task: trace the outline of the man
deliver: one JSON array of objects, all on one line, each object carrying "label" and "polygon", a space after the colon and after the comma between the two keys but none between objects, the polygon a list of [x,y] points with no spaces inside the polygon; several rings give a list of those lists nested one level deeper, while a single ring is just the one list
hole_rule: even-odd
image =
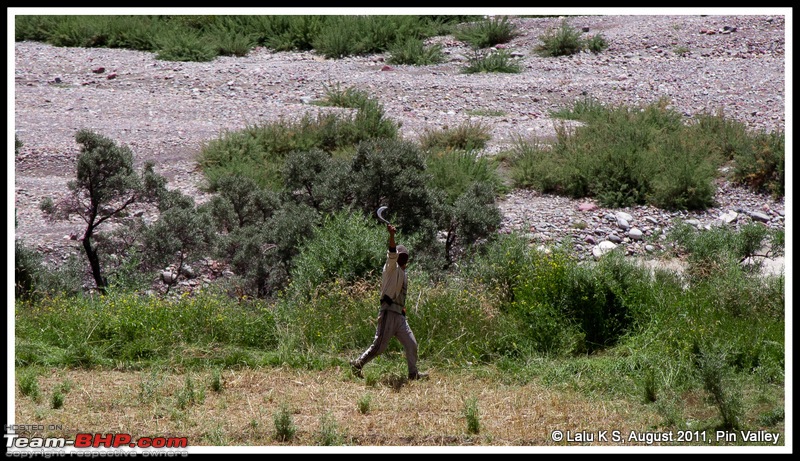
[{"label": "man", "polygon": [[397,337],[403,347],[408,365],[408,380],[427,378],[427,374],[418,372],[417,363],[418,344],[407,322],[405,304],[407,289],[406,267],[410,256],[405,246],[396,244],[395,239],[396,228],[388,223],[387,228],[389,233],[387,259],[383,269],[381,288],[380,308],[376,333],[372,345],[357,359],[350,362],[353,372],[360,377],[363,366],[384,351],[393,337]]}]

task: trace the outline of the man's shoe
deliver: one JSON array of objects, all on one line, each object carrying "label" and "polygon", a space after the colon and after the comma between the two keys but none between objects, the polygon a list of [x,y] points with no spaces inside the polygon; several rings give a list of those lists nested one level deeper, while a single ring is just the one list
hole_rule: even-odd
[{"label": "man's shoe", "polygon": [[357,362],[356,360],[353,360],[349,362],[351,367],[351,372],[352,370],[353,374],[360,378],[362,378],[363,377],[362,372],[362,365]]},{"label": "man's shoe", "polygon": [[409,374],[408,380],[423,380],[428,378],[428,373],[424,373],[418,372],[413,374]]}]

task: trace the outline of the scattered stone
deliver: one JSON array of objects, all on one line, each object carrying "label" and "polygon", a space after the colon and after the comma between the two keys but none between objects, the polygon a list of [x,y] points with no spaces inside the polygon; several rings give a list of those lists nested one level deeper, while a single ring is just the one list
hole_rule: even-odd
[{"label": "scattered stone", "polygon": [[747,214],[754,220],[762,222],[767,223],[770,221],[770,217],[763,213],[759,212],[751,212]]},{"label": "scattered stone", "polygon": [[606,240],[597,245],[592,249],[592,253],[596,260],[609,252],[615,249],[617,246],[616,244],[610,241]]},{"label": "scattered stone", "polygon": [[177,280],[178,276],[174,272],[170,270],[165,270],[167,271],[162,271],[161,276],[163,283],[167,284],[171,284],[175,282]]}]

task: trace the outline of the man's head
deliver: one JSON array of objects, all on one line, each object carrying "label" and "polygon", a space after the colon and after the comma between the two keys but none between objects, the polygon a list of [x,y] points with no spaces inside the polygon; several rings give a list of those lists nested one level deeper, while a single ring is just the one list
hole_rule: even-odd
[{"label": "man's head", "polygon": [[404,268],[409,260],[409,254],[407,248],[403,245],[397,245],[396,250],[398,254],[398,259],[397,261],[398,265]]}]

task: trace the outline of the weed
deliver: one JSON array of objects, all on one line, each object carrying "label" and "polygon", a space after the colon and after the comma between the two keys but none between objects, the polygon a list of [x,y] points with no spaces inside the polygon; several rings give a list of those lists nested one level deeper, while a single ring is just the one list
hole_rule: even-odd
[{"label": "weed", "polygon": [[211,384],[211,388],[213,391],[218,393],[223,391],[224,386],[220,370],[215,368],[212,372]]},{"label": "weed", "polygon": [[538,38],[542,43],[535,47],[535,51],[542,56],[547,57],[555,57],[575,54],[581,51],[583,47],[580,31],[570,26],[565,18],[561,23],[560,27],[556,29],[549,29],[546,33]]},{"label": "weed", "polygon": [[30,398],[35,401],[39,401],[41,398],[41,392],[38,380],[38,374],[35,370],[27,369],[19,374],[18,381],[21,394]]},{"label": "weed", "polygon": [[391,64],[405,65],[414,65],[419,66],[439,64],[446,59],[442,50],[442,46],[438,44],[426,46],[422,40],[414,37],[410,37],[404,40],[396,42],[389,50],[389,57],[386,61]]},{"label": "weed", "polygon": [[52,395],[51,402],[51,408],[55,409],[59,409],[63,408],[65,397],[64,393],[59,390],[55,390]]},{"label": "weed", "polygon": [[454,34],[456,39],[467,43],[476,49],[486,48],[492,46],[509,42],[519,34],[517,27],[505,16],[499,16],[486,19],[459,27]]},{"label": "weed", "polygon": [[467,432],[471,434],[478,434],[481,428],[479,410],[476,397],[471,397],[465,401],[464,406],[463,413],[467,421]]},{"label": "weed", "polygon": [[719,411],[722,419],[721,427],[726,430],[735,430],[741,428],[744,414],[743,402],[740,394],[735,385],[729,381],[729,371],[726,363],[727,355],[724,350],[711,346],[703,346],[695,345],[695,365],[700,375],[705,390],[709,393],[712,400]]},{"label": "weed", "polygon": [[466,74],[485,73],[519,73],[523,71],[521,65],[517,59],[511,56],[511,53],[505,50],[501,50],[490,52],[483,52],[476,50],[472,56],[468,58],[468,65],[461,71]]},{"label": "weed", "polygon": [[491,127],[483,122],[470,120],[460,124],[456,127],[452,128],[446,126],[439,130],[427,129],[420,137],[419,142],[423,149],[428,150],[470,150],[482,149],[491,138]]},{"label": "weed", "polygon": [[357,404],[358,411],[362,414],[366,414],[370,412],[371,408],[372,399],[372,395],[368,393],[361,396],[358,401]]},{"label": "weed", "polygon": [[340,431],[338,424],[334,416],[329,411],[321,416],[319,432],[317,434],[317,443],[322,446],[335,446],[342,445],[344,438]]},{"label": "weed", "polygon": [[176,399],[176,405],[180,410],[184,410],[188,407],[193,405],[202,403],[205,399],[205,392],[203,388],[196,389],[194,381],[189,374],[187,374],[184,383],[184,387],[178,390],[175,397]]},{"label": "weed", "polygon": [[690,49],[688,47],[684,46],[677,46],[677,47],[673,49],[673,51],[676,55],[681,56],[681,57],[686,56],[690,53]]},{"label": "weed", "polygon": [[296,433],[297,429],[293,422],[292,413],[287,404],[283,403],[275,414],[273,419],[275,430],[275,439],[282,442],[291,441]]}]

